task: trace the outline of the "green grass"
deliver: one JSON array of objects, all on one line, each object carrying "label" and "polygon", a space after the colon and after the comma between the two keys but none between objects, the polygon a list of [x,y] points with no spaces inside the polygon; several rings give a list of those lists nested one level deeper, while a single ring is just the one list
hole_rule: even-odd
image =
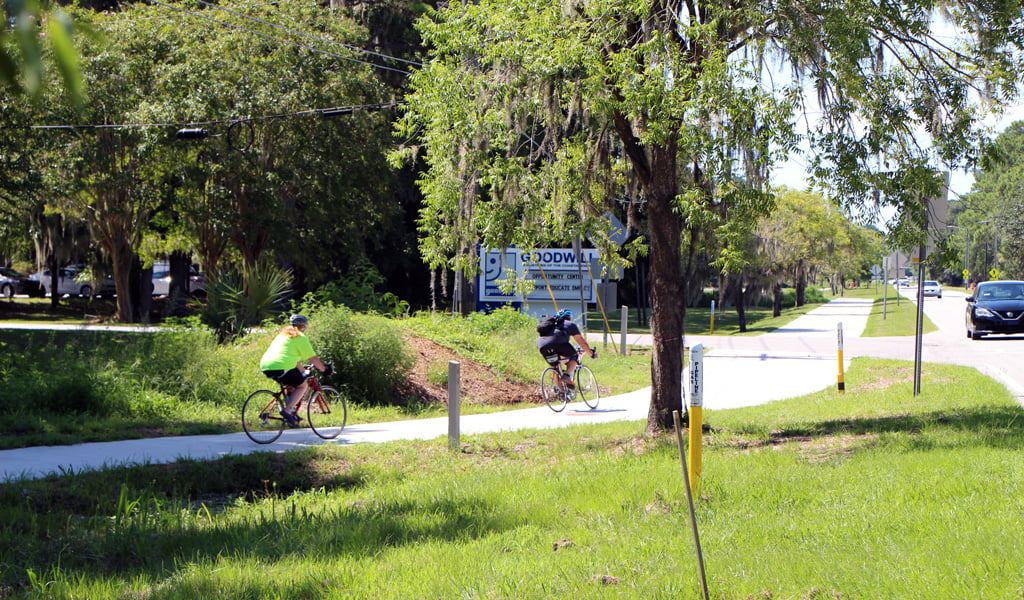
[{"label": "green grass", "polygon": [[[701,598],[675,437],[644,438],[642,423],[616,423],[563,429],[466,436],[462,452],[448,453],[444,440],[337,447],[105,471],[0,485],[0,590],[9,597],[117,599],[276,598],[475,598],[692,599]],[[1004,388],[970,368],[926,364],[921,396],[913,397],[909,363],[857,359],[848,373],[845,395],[832,390],[758,407],[705,412],[708,432],[696,510],[712,599],[894,598],[1019,598],[1024,587],[1023,503],[1018,492],[1024,485],[1024,415]]]},{"label": "green grass", "polygon": [[53,306],[50,298],[28,298],[16,297],[9,301],[0,299],[0,319],[7,323],[30,324],[65,324],[82,325],[110,321],[116,311],[115,300],[103,298],[89,299],[73,297],[62,298],[57,306]]},{"label": "green grass", "polygon": [[[771,308],[751,307],[745,310],[748,331],[740,333],[738,315],[734,307],[716,308],[712,332],[711,311],[709,307],[687,307],[684,326],[686,335],[759,335],[783,326],[824,303],[810,301],[801,307],[792,306],[783,309],[779,317],[773,317]],[[608,330],[610,340],[621,334],[621,310],[616,309],[609,312],[607,316],[607,324],[600,312],[590,311],[587,316],[590,333],[599,333]],[[641,324],[639,309],[629,308],[627,312],[627,332],[633,334],[650,334],[650,310],[646,311],[647,321]],[[830,295],[824,295],[821,299],[826,302],[830,299]]]},{"label": "green grass", "polygon": [[[865,297],[874,298],[874,303],[868,321],[862,336],[867,337],[898,336],[915,336],[917,312],[915,303],[906,298],[901,297],[897,298],[895,287],[889,286],[884,299],[881,291]],[[927,333],[938,330],[937,326],[923,315],[922,333]]]}]

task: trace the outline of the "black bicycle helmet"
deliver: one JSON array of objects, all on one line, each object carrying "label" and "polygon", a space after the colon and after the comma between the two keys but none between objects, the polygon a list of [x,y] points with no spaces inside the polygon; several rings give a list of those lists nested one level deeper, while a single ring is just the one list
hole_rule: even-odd
[{"label": "black bicycle helmet", "polygon": [[303,327],[308,326],[309,322],[308,317],[298,314],[294,314],[289,319],[289,324],[293,326],[299,327]]}]

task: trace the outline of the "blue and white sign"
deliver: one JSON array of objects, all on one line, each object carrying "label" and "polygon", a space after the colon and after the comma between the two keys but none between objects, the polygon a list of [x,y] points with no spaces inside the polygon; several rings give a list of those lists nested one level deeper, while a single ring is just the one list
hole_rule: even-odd
[{"label": "blue and white sign", "polygon": [[504,251],[480,249],[481,273],[478,285],[478,292],[479,300],[483,302],[511,302],[518,301],[519,297],[511,293],[502,292],[501,284],[507,280],[515,278],[520,271],[519,252],[513,248]]},{"label": "blue and white sign", "polygon": [[[580,252],[582,263],[578,263],[576,252],[571,249],[537,249],[522,254],[517,248],[501,250],[480,250],[481,272],[478,284],[480,302],[508,302],[557,301],[581,301],[581,290],[583,302],[596,302],[593,280],[601,274],[591,273],[590,263],[596,264],[599,252],[594,249],[585,249]],[[501,291],[501,283],[517,277],[534,284],[525,297]]]}]

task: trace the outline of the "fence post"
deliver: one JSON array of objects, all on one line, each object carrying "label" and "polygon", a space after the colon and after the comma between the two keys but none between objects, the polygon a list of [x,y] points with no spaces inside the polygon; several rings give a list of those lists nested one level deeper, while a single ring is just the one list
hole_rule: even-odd
[{"label": "fence post", "polygon": [[450,361],[448,373],[448,445],[450,450],[455,450],[460,449],[460,363],[456,361]]},{"label": "fence post", "polygon": [[625,357],[627,350],[627,339],[628,313],[628,307],[625,305],[621,305],[621,350],[620,354]]}]

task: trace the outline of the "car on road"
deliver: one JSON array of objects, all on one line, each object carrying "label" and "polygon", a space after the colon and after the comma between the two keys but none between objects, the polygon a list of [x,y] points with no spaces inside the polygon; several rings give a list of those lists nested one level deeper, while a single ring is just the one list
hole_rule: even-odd
[{"label": "car on road", "polygon": [[0,267],[0,297],[10,300],[16,294],[38,295],[39,286],[27,276],[9,267]]},{"label": "car on road", "polygon": [[1024,334],[1024,281],[987,281],[978,284],[971,295],[967,297],[966,322],[967,337],[975,340],[989,334]]},{"label": "car on road", "polygon": [[921,291],[924,297],[934,296],[938,298],[942,298],[942,287],[940,283],[936,281],[925,281]]}]

